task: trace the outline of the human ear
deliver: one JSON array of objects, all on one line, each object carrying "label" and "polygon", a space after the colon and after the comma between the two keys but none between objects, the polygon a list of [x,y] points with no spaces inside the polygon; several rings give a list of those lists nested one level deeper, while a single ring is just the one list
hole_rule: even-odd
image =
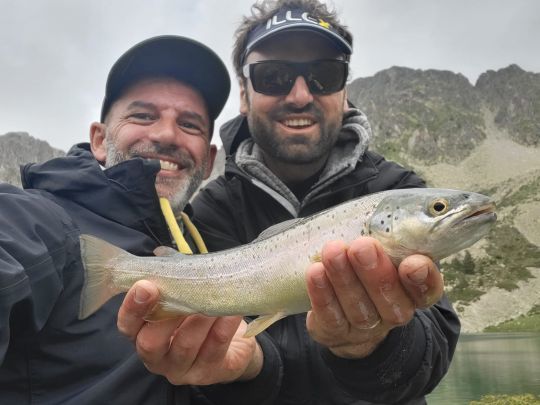
[{"label": "human ear", "polygon": [[210,144],[210,148],[209,150],[207,166],[206,171],[204,175],[204,179],[207,179],[210,175],[212,171],[217,153],[217,149],[216,145],[212,144]]},{"label": "human ear", "polygon": [[105,162],[107,154],[105,138],[106,132],[106,128],[105,124],[97,122],[92,122],[90,129],[90,144],[91,150],[93,154],[97,161],[103,164]]},{"label": "human ear", "polygon": [[241,114],[245,116],[248,113],[249,109],[249,103],[246,86],[247,84],[244,82],[240,82],[240,108],[239,110]]}]

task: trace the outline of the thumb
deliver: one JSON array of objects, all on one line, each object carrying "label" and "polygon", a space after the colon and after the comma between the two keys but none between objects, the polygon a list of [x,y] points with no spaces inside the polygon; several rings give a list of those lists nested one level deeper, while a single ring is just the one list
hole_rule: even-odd
[{"label": "thumb", "polygon": [[146,280],[141,280],[134,284],[127,293],[121,306],[118,313],[117,327],[121,333],[132,339],[134,339],[139,331],[145,323],[144,319],[148,313],[150,313],[156,304],[159,298],[159,291],[156,285]]}]

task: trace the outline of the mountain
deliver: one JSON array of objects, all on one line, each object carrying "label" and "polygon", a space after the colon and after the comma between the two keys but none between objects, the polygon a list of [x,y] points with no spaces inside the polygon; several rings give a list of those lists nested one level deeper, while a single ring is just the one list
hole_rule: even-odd
[{"label": "mountain", "polygon": [[494,122],[499,129],[508,131],[510,138],[521,145],[540,147],[540,74],[527,72],[516,65],[511,65],[506,68],[495,72],[490,70],[479,77],[475,87],[482,96],[484,103],[494,114]]},{"label": "mountain", "polygon": [[40,163],[55,157],[63,156],[66,153],[50,146],[47,142],[34,138],[25,132],[11,132],[0,136],[0,180],[16,185],[20,186],[20,179],[19,166],[28,163]]},{"label": "mountain", "polygon": [[[491,235],[469,249],[443,261],[441,265],[448,293],[461,315],[464,332],[478,332],[487,327],[528,314],[533,317],[540,312],[540,74],[527,72],[515,64],[502,69],[483,73],[473,86],[462,74],[438,70],[418,70],[402,67],[393,67],[369,77],[355,79],[348,87],[349,99],[367,114],[374,131],[372,147],[386,157],[416,171],[433,187],[454,188],[480,192],[493,196],[498,206],[498,221]],[[0,137],[0,178],[18,185],[18,165],[29,162],[40,162],[64,153],[24,133],[10,133]],[[224,152],[220,149],[211,178],[223,173]]]},{"label": "mountain", "polygon": [[373,127],[374,136],[372,147],[387,157],[415,170],[433,187],[454,188],[481,192],[494,197],[498,207],[498,221],[490,236],[466,251],[445,260],[441,264],[448,293],[462,317],[464,332],[478,332],[487,327],[528,314],[535,317],[540,307],[540,74],[527,72],[515,64],[503,69],[482,73],[474,86],[462,75],[446,71],[424,70],[395,67],[379,72],[372,77],[356,79],[348,87],[349,99],[367,114]]},{"label": "mountain", "polygon": [[393,67],[378,73],[372,77],[356,79],[348,87],[348,96],[353,103],[366,113],[373,126],[375,148],[385,156],[392,158],[403,156],[429,163],[443,162],[454,163],[465,157],[486,138],[482,116],[480,96],[464,76],[446,71],[428,70],[424,71],[398,67]]}]

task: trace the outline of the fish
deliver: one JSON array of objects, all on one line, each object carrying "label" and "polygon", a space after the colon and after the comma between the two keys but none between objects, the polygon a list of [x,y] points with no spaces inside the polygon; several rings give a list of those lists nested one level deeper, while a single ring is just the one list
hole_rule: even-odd
[{"label": "fish", "polygon": [[156,248],[153,257],[138,257],[92,235],[80,235],[81,256],[85,273],[78,318],[84,319],[91,315],[113,296],[126,291],[137,281],[144,279],[154,282],[160,290],[160,301],[146,320],[158,320],[190,314],[202,314],[211,316],[241,315],[258,317],[249,323],[245,336],[255,336],[280,319],[293,314],[307,312],[311,308],[305,281],[305,271],[310,264],[321,260],[322,247],[327,241],[340,240],[348,242],[364,235],[378,239],[396,267],[407,255],[423,254],[437,261],[470,246],[487,234],[496,220],[495,203],[490,197],[469,191],[430,188],[415,188],[384,191],[353,199],[307,217],[290,220],[273,226],[262,232],[257,239],[245,245],[217,252],[197,255],[186,255],[164,246]]}]

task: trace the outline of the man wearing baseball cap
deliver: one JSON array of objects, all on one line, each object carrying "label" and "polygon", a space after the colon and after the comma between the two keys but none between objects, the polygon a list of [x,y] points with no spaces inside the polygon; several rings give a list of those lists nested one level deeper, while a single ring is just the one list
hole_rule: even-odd
[{"label": "man wearing baseball cap", "polygon": [[[241,115],[221,127],[221,135],[228,157],[224,175],[207,185],[193,201],[196,222],[210,250],[219,250],[250,242],[268,227],[280,222],[310,215],[353,198],[384,190],[426,186],[419,176],[367,149],[372,131],[364,114],[348,104],[346,90],[349,61],[353,49],[352,36],[336,15],[318,0],[265,0],[254,5],[250,16],[245,17],[236,32],[233,61],[240,87]],[[428,257],[417,255],[406,258],[397,270],[376,240],[364,236],[347,245],[341,241],[329,243],[322,252],[322,261],[309,267],[305,276],[313,310],[309,312],[280,319],[257,337],[269,337],[276,351],[264,350],[264,362],[281,361],[284,374],[270,399],[278,404],[363,404],[378,403],[423,404],[425,396],[436,386],[448,369],[459,333],[459,320],[443,292],[443,280],[435,265]],[[170,378],[180,375],[173,359],[150,368]],[[146,345],[145,326],[133,321],[136,327],[124,329],[142,346]],[[163,335],[154,334],[152,339],[171,343],[171,348],[180,342],[165,331]],[[160,350],[141,354],[144,361],[159,358]]]},{"label": "man wearing baseball cap", "polygon": [[[5,404],[48,403],[91,404],[238,404],[238,397],[250,398],[257,404],[267,397],[267,390],[253,382],[238,382],[263,374],[269,387],[278,383],[279,370],[268,361],[263,369],[259,359],[266,342],[232,338],[242,318],[188,318],[179,332],[186,341],[205,341],[204,349],[198,353],[197,372],[186,385],[173,386],[166,378],[150,373],[136,354],[133,344],[118,331],[116,321],[122,297],[113,298],[94,314],[83,320],[78,319],[81,290],[84,280],[79,241],[79,234],[92,234],[139,256],[151,256],[156,247],[166,245],[186,252],[207,250],[197,232],[188,232],[190,211],[188,200],[211,170],[216,150],[210,143],[214,121],[222,110],[230,91],[230,80],[224,64],[212,50],[194,40],[177,36],[159,36],[138,43],[121,56],[111,69],[107,80],[100,121],[91,124],[90,141],[73,146],[66,156],[40,164],[29,164],[22,168],[23,190],[0,183],[0,403]],[[216,375],[214,363],[203,361],[209,358],[222,359],[228,367]],[[206,399],[207,391],[221,398],[216,403]],[[227,352],[241,346],[243,355]],[[144,294],[137,294],[135,300],[144,300]],[[229,341],[223,343],[223,336],[229,336]]]}]

